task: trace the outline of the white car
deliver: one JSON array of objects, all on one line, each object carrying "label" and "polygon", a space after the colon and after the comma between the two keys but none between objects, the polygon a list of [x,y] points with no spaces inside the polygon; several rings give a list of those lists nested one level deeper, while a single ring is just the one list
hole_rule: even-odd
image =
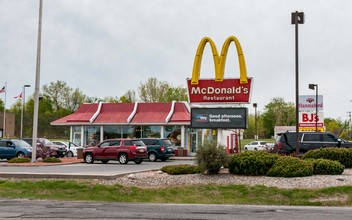
[{"label": "white car", "polygon": [[83,150],[83,147],[80,147],[73,143],[74,142],[58,141],[52,141],[54,144],[64,146],[66,147],[66,156],[69,157],[77,157],[77,149],[82,148]]},{"label": "white car", "polygon": [[266,151],[267,149],[267,142],[265,141],[253,141],[244,146],[244,150],[247,151],[247,150],[250,151]]}]

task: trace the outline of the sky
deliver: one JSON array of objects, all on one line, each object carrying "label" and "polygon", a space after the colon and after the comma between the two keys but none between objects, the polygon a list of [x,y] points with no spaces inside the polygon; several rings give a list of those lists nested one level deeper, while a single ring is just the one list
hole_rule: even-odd
[{"label": "sky", "polygon": [[[191,78],[194,58],[199,43],[203,37],[211,37],[219,51],[227,37],[235,36],[241,44],[249,77],[253,77],[251,103],[243,105],[249,109],[249,114],[254,114],[253,103],[257,103],[259,114],[264,111],[264,107],[274,98],[279,97],[286,101],[295,103],[296,88],[295,79],[295,26],[291,24],[291,13],[297,11],[305,13],[305,23],[298,26],[299,72],[299,95],[315,95],[315,91],[308,89],[308,83],[318,84],[318,93],[323,96],[324,107],[323,111],[324,117],[347,120],[349,111],[352,111],[351,77],[352,67],[352,0],[317,0],[313,1],[299,0],[126,0],[44,0],[43,8],[40,74],[40,87],[58,80],[66,82],[70,88],[78,88],[87,96],[100,98],[122,96],[129,90],[138,91],[138,86],[153,77],[172,85],[186,87],[186,79]],[[6,108],[10,108],[22,90],[24,84],[32,85],[26,91],[26,98],[34,93],[36,69],[39,0],[0,0],[0,88],[7,83]],[[230,46],[225,71],[225,78],[239,78],[239,66],[235,46]],[[209,44],[204,52],[201,70],[201,78],[214,78],[214,66]],[[0,98],[4,100],[4,93],[0,93]]]}]

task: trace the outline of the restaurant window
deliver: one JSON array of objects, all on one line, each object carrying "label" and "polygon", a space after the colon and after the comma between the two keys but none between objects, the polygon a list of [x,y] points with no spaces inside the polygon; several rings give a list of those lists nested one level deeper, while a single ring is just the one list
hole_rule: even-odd
[{"label": "restaurant window", "polygon": [[164,129],[164,133],[165,137],[169,139],[175,147],[176,146],[181,146],[181,126],[165,126]]},{"label": "restaurant window", "polygon": [[160,138],[161,136],[161,126],[143,126],[142,129],[143,127],[142,137],[145,138],[152,137],[156,138]]},{"label": "restaurant window", "polygon": [[104,140],[109,139],[121,138],[122,136],[122,130],[121,126],[105,126],[103,127],[104,137],[103,135],[104,139]]},{"label": "restaurant window", "polygon": [[84,126],[84,131],[85,145],[88,146],[93,146],[97,145],[100,141],[99,136],[100,138],[100,126],[86,126],[85,128]]},{"label": "restaurant window", "polygon": [[125,138],[131,138],[135,137],[134,134],[134,126],[121,126],[122,133],[122,137]]}]

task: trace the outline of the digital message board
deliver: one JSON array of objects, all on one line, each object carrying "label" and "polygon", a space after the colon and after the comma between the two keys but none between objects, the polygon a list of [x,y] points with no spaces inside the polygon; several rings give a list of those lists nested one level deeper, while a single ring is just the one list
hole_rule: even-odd
[{"label": "digital message board", "polygon": [[243,129],[248,128],[248,109],[246,108],[191,108],[191,128],[222,128]]}]

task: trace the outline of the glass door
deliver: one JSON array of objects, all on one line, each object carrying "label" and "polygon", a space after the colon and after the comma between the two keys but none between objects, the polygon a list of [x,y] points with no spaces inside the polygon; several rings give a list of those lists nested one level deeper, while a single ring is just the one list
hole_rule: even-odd
[{"label": "glass door", "polygon": [[191,156],[195,155],[196,151],[197,151],[198,141],[198,133],[196,132],[190,132],[189,135],[190,135],[189,138],[189,143],[190,149],[189,147],[190,154]]}]

